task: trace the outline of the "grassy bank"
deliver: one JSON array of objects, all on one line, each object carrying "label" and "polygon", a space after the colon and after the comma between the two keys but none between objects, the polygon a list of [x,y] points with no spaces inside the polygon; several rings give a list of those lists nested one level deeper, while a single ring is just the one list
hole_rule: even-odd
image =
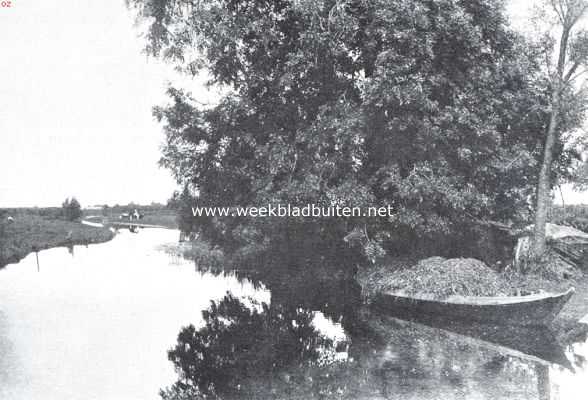
[{"label": "grassy bank", "polygon": [[[98,243],[112,239],[113,234],[110,230],[86,226],[76,222],[66,221],[60,218],[54,213],[47,213],[42,209],[13,209],[5,212],[0,223],[0,268],[7,264],[17,262],[31,252],[56,247],[64,247],[72,245]],[[8,214],[12,217],[13,221],[7,221]]]}]

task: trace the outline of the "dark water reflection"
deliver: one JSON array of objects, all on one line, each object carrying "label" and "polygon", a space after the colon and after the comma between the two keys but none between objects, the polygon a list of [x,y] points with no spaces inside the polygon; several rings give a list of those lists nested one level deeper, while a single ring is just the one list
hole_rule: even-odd
[{"label": "dark water reflection", "polygon": [[363,315],[364,332],[355,327],[338,336],[313,324],[312,314],[308,310],[285,307],[281,304],[263,305],[242,302],[233,296],[228,296],[205,314],[206,326],[198,330],[192,326],[183,330],[170,358],[179,368],[181,380],[163,396],[169,399],[219,397],[225,399],[513,399],[585,399],[586,376],[585,343],[572,344],[566,349],[559,344],[548,330],[527,330],[496,334],[498,327],[460,327],[450,324],[441,328],[426,321],[416,322],[378,315]]},{"label": "dark water reflection", "polygon": [[585,399],[588,386],[588,345],[585,338],[574,343],[559,343],[549,331],[509,329],[493,326],[460,325],[441,320],[407,321],[377,314],[361,306],[359,287],[338,273],[319,273],[320,268],[288,274],[280,267],[246,278],[246,274],[233,274],[223,270],[205,271],[163,249],[177,240],[177,231],[141,230],[138,234],[122,233],[112,242],[94,246],[39,252],[41,268],[38,272],[34,255],[0,272],[0,399],[156,399],[160,388],[165,399],[445,399]]},{"label": "dark water reflection", "polygon": [[[271,302],[266,304],[255,303],[229,295],[204,314],[205,326],[199,329],[191,326],[181,332],[178,342],[170,354],[170,360],[176,365],[180,379],[163,393],[166,399],[202,398],[245,399],[545,399],[585,399],[585,391],[588,387],[587,350],[585,336],[577,343],[560,343],[548,328],[524,328],[461,324],[440,319],[409,321],[378,314],[360,306],[360,294],[355,284],[344,280],[316,280],[314,274],[276,277],[270,274],[266,281],[271,293]],[[323,325],[316,323],[318,315],[323,319]]]}]

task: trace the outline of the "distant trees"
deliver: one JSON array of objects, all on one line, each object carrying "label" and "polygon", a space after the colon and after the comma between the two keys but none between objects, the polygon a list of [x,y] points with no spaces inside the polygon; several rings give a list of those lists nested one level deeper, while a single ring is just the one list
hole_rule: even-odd
[{"label": "distant trees", "polygon": [[66,198],[62,204],[62,216],[69,221],[74,221],[79,219],[82,215],[81,205],[75,197],[70,198]]}]

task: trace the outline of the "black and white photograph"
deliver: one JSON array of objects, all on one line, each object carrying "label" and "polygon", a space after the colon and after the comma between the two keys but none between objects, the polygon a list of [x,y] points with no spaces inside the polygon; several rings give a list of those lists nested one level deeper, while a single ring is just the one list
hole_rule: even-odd
[{"label": "black and white photograph", "polygon": [[0,0],[0,400],[585,400],[588,396],[588,0]]}]

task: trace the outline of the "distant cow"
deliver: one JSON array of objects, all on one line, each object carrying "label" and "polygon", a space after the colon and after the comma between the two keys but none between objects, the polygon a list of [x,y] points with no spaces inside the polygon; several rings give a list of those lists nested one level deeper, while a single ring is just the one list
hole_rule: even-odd
[{"label": "distant cow", "polygon": [[142,219],[143,218],[143,214],[139,213],[137,209],[136,209],[131,212],[130,209],[128,212],[120,214],[119,217],[119,219],[123,219],[131,221],[134,220]]}]

